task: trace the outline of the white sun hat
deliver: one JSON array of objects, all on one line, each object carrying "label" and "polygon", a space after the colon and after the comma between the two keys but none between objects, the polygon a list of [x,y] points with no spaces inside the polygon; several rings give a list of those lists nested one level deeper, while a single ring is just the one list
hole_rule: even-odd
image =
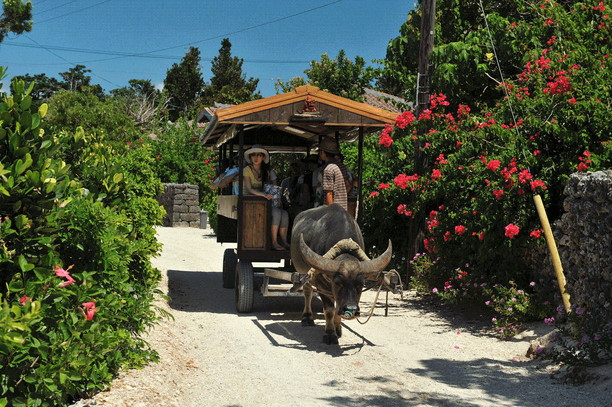
[{"label": "white sun hat", "polygon": [[269,153],[262,145],[256,144],[249,149],[245,151],[244,156],[245,161],[249,164],[253,163],[252,162],[250,155],[256,153],[260,153],[264,154],[264,161],[267,165],[270,161],[269,157]]}]

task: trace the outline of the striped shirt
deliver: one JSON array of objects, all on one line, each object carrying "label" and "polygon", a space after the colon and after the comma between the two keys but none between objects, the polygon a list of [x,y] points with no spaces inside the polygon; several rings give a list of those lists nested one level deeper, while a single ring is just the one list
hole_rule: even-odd
[{"label": "striped shirt", "polygon": [[333,203],[338,203],[346,210],[348,210],[346,185],[345,184],[345,179],[338,165],[330,163],[324,166],[322,187],[324,191],[332,191],[333,195]]}]

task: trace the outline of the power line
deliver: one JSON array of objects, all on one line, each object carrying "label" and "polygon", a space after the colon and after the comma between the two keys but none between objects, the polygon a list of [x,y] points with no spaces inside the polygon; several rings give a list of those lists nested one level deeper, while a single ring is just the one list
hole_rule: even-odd
[{"label": "power line", "polygon": [[80,0],[73,0],[66,3],[44,10],[37,13],[36,14],[38,15],[43,14],[48,12],[65,6],[72,3],[79,1]]},{"label": "power line", "polygon": [[[35,44],[27,44],[17,43],[9,41],[5,41],[2,45],[6,45],[19,47],[40,49],[89,54],[110,55],[125,57],[148,58],[158,59],[179,60],[183,57],[180,56],[156,55],[145,55],[133,53],[116,51],[111,51],[65,47],[59,46]],[[246,60],[242,59],[246,62],[253,63],[270,63],[299,64],[308,63],[311,61],[301,60],[268,60],[264,59],[260,60]],[[201,60],[209,62],[213,60],[213,58],[201,58]],[[86,61],[84,62],[97,62],[107,60],[102,58],[102,60]]]},{"label": "power line", "polygon": [[[337,0],[332,2],[296,13],[276,19],[223,34],[179,45],[138,53],[129,53],[126,55],[122,55],[111,58],[102,59],[94,61],[87,61],[90,62],[100,62],[129,57],[143,57],[155,53],[188,46],[221,38],[226,38],[232,35],[244,32],[272,24],[314,11],[342,2],[343,0]],[[288,61],[280,63],[305,63],[303,62],[291,62]],[[101,4],[111,0],[107,0],[97,4]],[[275,63],[277,62],[269,61],[265,63]],[[62,17],[60,15],[56,18]],[[310,61],[306,61],[308,64]]]},{"label": "power line", "polygon": [[74,10],[70,12],[44,20],[38,22],[35,24],[40,24],[57,19],[76,13],[82,11],[101,5],[108,2],[113,0],[105,0],[100,2],[80,9]]},{"label": "power line", "polygon": [[[25,33],[26,38],[38,45],[40,48],[44,49],[48,52],[60,59],[71,65],[75,66],[78,65],[74,63],[70,61],[69,61],[60,55],[54,52],[52,51],[54,50],[47,49],[36,41],[30,37],[26,34]],[[98,75],[92,72],[91,73],[92,75],[110,84],[119,88],[121,86],[114,83],[109,80]]]}]

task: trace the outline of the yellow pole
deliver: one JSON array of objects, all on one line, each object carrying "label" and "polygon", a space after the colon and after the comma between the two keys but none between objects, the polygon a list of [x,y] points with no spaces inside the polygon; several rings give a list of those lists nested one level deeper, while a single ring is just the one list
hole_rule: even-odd
[{"label": "yellow pole", "polygon": [[558,284],[566,312],[570,312],[570,297],[566,290],[566,279],[564,275],[561,262],[554,238],[540,194],[533,196],[536,207],[544,233],[552,261]]}]

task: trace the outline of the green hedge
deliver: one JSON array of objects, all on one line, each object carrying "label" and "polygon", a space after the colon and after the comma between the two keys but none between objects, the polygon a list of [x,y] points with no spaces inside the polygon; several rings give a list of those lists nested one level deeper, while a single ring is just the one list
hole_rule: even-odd
[{"label": "green hedge", "polygon": [[74,132],[46,133],[42,127],[47,105],[33,110],[29,93],[23,82],[14,82],[12,96],[2,95],[0,102],[0,285],[0,406],[59,406],[104,388],[122,366],[140,366],[157,356],[142,338],[143,332],[159,318],[152,304],[160,274],[148,260],[160,250],[153,226],[161,223],[163,211],[154,199],[162,187],[150,166],[152,160],[150,150],[137,148],[112,149],[101,136],[87,136],[80,127]]}]

